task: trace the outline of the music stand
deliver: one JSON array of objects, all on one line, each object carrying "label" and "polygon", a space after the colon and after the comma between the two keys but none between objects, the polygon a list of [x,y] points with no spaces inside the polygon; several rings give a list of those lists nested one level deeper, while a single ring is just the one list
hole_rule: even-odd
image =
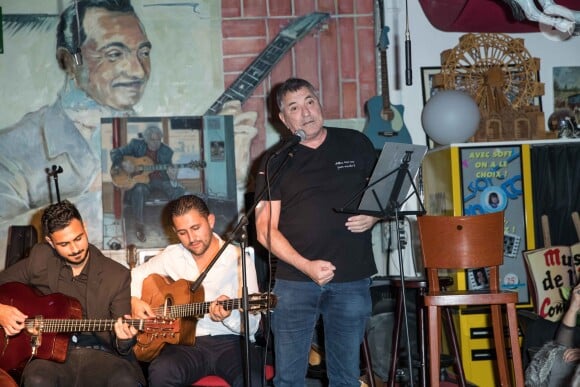
[{"label": "music stand", "polygon": [[[417,174],[427,149],[427,146],[399,143],[391,143],[387,142],[384,145],[376,165],[371,175],[368,185],[358,192],[341,208],[334,210],[341,213],[363,214],[385,219],[389,217],[395,217],[399,265],[400,269],[401,297],[405,300],[405,280],[399,224],[398,220],[400,216],[411,215],[421,215],[426,212],[413,179]],[[413,365],[411,351],[406,301],[402,302],[406,339],[410,386],[413,387]],[[415,211],[400,211],[401,207],[413,196],[417,197],[420,209]],[[361,199],[356,210],[350,207],[360,196]],[[403,195],[407,195],[402,200],[398,198]],[[407,196],[412,186],[413,191]]]},{"label": "music stand", "polygon": [[[368,185],[354,195],[343,207],[333,209],[339,213],[362,214],[378,217],[382,219],[396,215],[418,215],[426,212],[420,199],[414,179],[417,174],[424,156],[427,150],[427,146],[411,144],[386,142],[384,145],[378,160],[370,177]],[[400,211],[401,207],[413,196],[417,197],[420,208],[418,211]],[[407,195],[412,185],[413,191],[402,200],[398,200],[401,194]],[[360,201],[355,209],[351,206],[360,197]]]}]

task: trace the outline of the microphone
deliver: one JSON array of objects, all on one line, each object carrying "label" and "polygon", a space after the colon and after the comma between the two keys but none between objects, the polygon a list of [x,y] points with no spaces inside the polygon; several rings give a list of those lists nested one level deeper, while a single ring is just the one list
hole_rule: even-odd
[{"label": "microphone", "polygon": [[306,138],[306,133],[301,129],[300,129],[295,132],[293,136],[292,136],[282,145],[280,147],[273,155],[272,157],[276,157],[280,154],[286,151],[295,146]]}]

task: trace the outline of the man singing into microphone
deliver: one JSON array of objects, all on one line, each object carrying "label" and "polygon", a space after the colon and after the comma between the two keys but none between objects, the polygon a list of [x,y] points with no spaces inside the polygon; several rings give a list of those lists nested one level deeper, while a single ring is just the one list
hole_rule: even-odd
[{"label": "man singing into microphone", "polygon": [[[268,184],[265,172],[271,178],[276,168],[269,165],[270,155],[265,155],[257,179],[256,192],[260,193],[266,185],[270,188],[256,208],[256,223],[258,240],[278,258],[274,291],[278,297],[277,309],[272,316],[276,369],[274,384],[278,387],[305,385],[309,351],[316,321],[322,315],[324,326],[327,373],[331,385],[359,386],[360,346],[371,311],[370,278],[376,271],[371,242],[371,229],[378,219],[364,215],[347,215],[334,212],[333,208],[341,207],[356,193],[365,187],[376,161],[376,153],[370,140],[358,131],[324,126],[321,104],[312,85],[307,80],[291,78],[284,82],[276,93],[280,119],[293,134],[303,129],[306,138],[293,147],[292,154],[276,180]],[[280,152],[277,161],[287,156]]]}]

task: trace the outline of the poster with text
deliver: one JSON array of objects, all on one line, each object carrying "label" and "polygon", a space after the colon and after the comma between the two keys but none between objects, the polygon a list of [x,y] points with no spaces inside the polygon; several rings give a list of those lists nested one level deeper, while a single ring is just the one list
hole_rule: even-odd
[{"label": "poster with text", "polygon": [[[503,290],[512,290],[518,292],[518,302],[523,303],[529,303],[529,297],[527,286],[527,278],[522,256],[522,252],[526,245],[526,239],[523,186],[522,175],[521,147],[517,145],[498,146],[466,147],[460,150],[461,163],[463,211],[464,215],[473,215],[504,211],[505,216],[504,231],[504,263],[500,269],[500,285]],[[468,272],[468,278],[473,278],[469,285],[472,288],[484,286],[478,279],[484,277],[476,275],[485,272],[480,270],[480,273]]]}]

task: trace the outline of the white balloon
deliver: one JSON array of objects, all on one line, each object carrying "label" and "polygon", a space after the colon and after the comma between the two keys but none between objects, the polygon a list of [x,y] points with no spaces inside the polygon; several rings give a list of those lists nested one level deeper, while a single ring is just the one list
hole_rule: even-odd
[{"label": "white balloon", "polygon": [[469,94],[455,90],[443,90],[438,92],[429,99],[422,112],[421,118],[423,129],[430,138],[437,143],[443,145],[454,143],[460,143],[464,142],[474,135],[479,126],[480,118],[480,113],[477,104]]}]

